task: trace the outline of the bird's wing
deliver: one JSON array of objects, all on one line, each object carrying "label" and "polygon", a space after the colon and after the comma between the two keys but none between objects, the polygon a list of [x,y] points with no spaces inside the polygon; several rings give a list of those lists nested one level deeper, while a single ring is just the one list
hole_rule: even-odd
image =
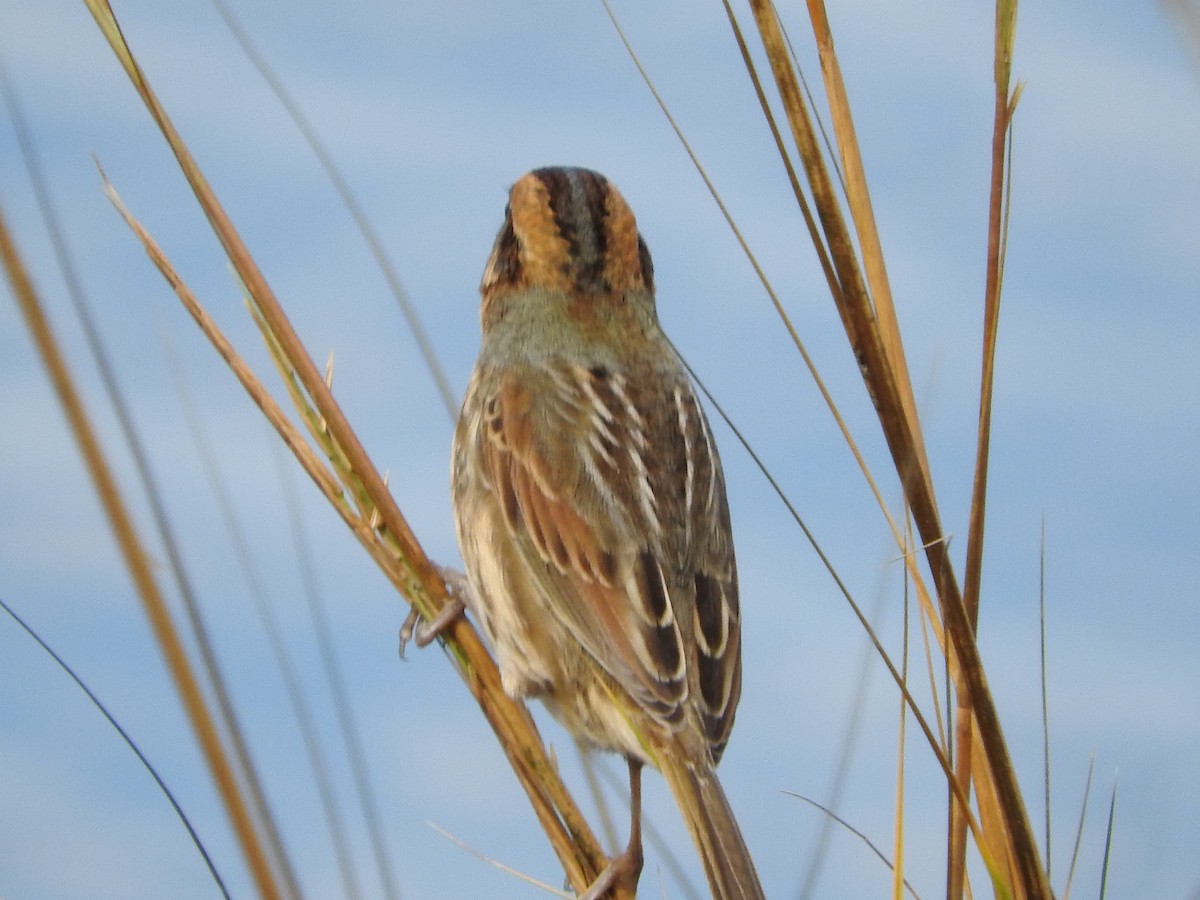
[{"label": "bird's wing", "polygon": [[715,757],[728,736],[740,686],[740,643],[736,575],[722,475],[707,424],[685,376],[630,375],[602,366],[585,367],[560,361],[508,371],[495,380],[495,393],[485,398],[479,450],[509,531],[534,573],[546,599],[585,650],[647,711],[669,727],[681,721],[691,692],[698,689],[697,707]]}]

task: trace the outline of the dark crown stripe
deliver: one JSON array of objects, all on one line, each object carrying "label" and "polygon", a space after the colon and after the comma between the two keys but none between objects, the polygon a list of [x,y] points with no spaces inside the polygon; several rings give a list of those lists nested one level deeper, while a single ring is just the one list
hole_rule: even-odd
[{"label": "dark crown stripe", "polygon": [[571,168],[549,168],[539,170],[535,173],[545,186],[550,197],[553,216],[559,231],[570,247],[569,259],[564,262],[564,273],[578,288],[588,290],[606,290],[610,287],[604,277],[607,249],[608,183],[602,176],[588,170]]}]

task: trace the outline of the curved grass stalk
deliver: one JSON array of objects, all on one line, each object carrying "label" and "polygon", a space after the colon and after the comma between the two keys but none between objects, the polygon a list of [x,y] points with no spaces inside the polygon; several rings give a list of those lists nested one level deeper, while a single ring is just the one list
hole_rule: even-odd
[{"label": "curved grass stalk", "polygon": [[51,658],[72,680],[84,693],[88,699],[104,717],[143,766],[166,798],[187,832],[193,844],[201,856],[219,891],[226,900],[230,900],[230,893],[201,839],[174,794],[139,746],[106,706],[69,664],[27,623],[0,597],[0,608],[12,618]]},{"label": "curved grass stalk", "polygon": [[[256,316],[305,420],[334,463],[332,472],[322,462],[206,314],[145,230],[121,206],[110,186],[109,193],[161,272],[282,438],[382,570],[420,614],[431,620],[449,601],[446,587],[434,563],[424,552],[311,357],[307,353],[262,274],[141,71],[106,0],[84,0],[88,8],[169,145],[198,202],[252,302]],[[444,633],[444,645],[495,733],[573,887],[582,892],[607,865],[607,858],[562,782],[526,708],[506,695],[493,661],[471,624],[461,616]]]},{"label": "curved grass stalk", "polygon": [[[821,60],[842,169],[862,263],[839,206],[773,5],[766,0],[752,0],[751,6],[805,171],[823,233],[814,243],[820,255],[827,248],[837,280],[832,293],[879,419],[925,548],[950,646],[944,647],[959,703],[957,776],[950,783],[965,784],[973,772],[987,839],[980,851],[1003,862],[991,873],[998,892],[1025,897],[1049,897],[1049,888],[974,639],[974,615],[960,588],[944,542],[937,504],[905,364],[847,100],[822,1],[809,0],[808,9]],[[996,79],[1004,104],[998,105],[997,128],[1003,142],[1016,98],[1007,93],[1016,5],[1002,2],[997,10]],[[950,860],[951,896],[960,896],[963,849],[952,846]],[[990,297],[998,298],[1003,245],[997,240],[989,272]],[[973,510],[972,535],[976,554],[981,554],[982,502]],[[961,833],[965,804],[954,805],[951,834]],[[977,484],[986,483],[986,467],[977,466]],[[974,766],[976,733],[984,751]],[[1003,183],[1003,153],[995,160]],[[981,406],[990,404],[990,393],[982,394]]]}]

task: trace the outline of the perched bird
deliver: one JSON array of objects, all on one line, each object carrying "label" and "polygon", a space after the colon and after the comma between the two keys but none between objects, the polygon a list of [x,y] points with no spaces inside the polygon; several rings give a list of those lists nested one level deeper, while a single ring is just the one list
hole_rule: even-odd
[{"label": "perched bird", "polygon": [[630,843],[584,896],[601,897],[617,882],[634,888],[641,869],[640,774],[644,763],[663,771],[702,857],[714,897],[763,897],[753,864],[714,771],[729,738],[741,689],[741,628],[736,569],[724,480],[713,437],[683,365],[657,322],[651,258],[629,206],[604,176],[582,168],[537,169],[516,181],[481,284],[482,345],[453,439],[452,488],[457,534],[473,595],[470,606],[492,644],[507,693],[515,697],[537,697],[582,744],[621,753],[629,763],[632,802]]}]

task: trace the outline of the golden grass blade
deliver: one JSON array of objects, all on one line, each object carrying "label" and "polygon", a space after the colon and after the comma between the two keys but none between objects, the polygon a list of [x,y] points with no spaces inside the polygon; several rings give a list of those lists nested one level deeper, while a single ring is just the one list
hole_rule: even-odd
[{"label": "golden grass blade", "polygon": [[[925,668],[928,674],[930,693],[934,707],[934,716],[937,727],[939,746],[946,747],[947,738],[941,700],[942,693],[939,689],[938,680],[939,667],[934,666],[929,632],[932,628],[935,633],[935,639],[940,645],[944,638],[944,633],[928,615],[922,615],[920,619],[921,626]],[[940,670],[945,670],[945,655],[943,655],[943,665]]]},{"label": "golden grass blade", "polygon": [[[844,221],[786,49],[777,15],[769,0],[752,0],[751,6],[804,167],[838,279],[834,299],[877,413],[922,540],[941,604],[942,617],[951,645],[946,658],[959,695],[968,698],[996,785],[996,796],[1008,829],[1005,854],[1019,874],[1020,896],[1047,897],[1049,892],[1023,802],[974,639],[974,633],[945,544],[931,478],[924,456],[918,423],[909,414],[907,379],[902,369],[894,368]],[[819,0],[810,0],[810,14],[820,44],[825,15]],[[991,874],[1001,893],[1005,890],[995,867]],[[834,85],[830,102],[838,102],[839,93]],[[826,42],[829,54],[833,52],[831,40]]]},{"label": "golden grass blade", "polygon": [[282,409],[241,358],[188,288],[151,236],[127,209],[115,189],[101,172],[103,187],[106,194],[153,262],[174,290],[186,309],[243,386],[328,499],[337,507],[344,505],[341,488],[336,479],[330,475],[301,434],[287,418]]},{"label": "golden grass blade", "polygon": [[1010,96],[1009,79],[1016,10],[1016,2],[999,2],[997,6],[995,84],[988,225],[983,344],[976,459],[968,537],[968,546],[963,591],[964,603],[973,626],[977,620],[982,557],[995,356],[999,320],[1005,236],[1007,186],[1010,182],[1009,163],[1009,139],[1015,97]]},{"label": "golden grass blade", "polygon": [[[339,447],[356,482],[373,504],[369,520],[354,521],[343,508],[339,511],[379,565],[391,553],[400,565],[383,569],[425,618],[433,618],[449,601],[444,584],[386,489],[385,485],[261,273],[148,84],[125,42],[110,6],[103,0],[84,0],[168,142],[203,211],[281,351],[282,357],[314,406],[314,412]],[[470,623],[460,616],[444,633],[445,642],[468,686],[496,734],[573,886],[584,891],[608,862],[545,751],[528,711],[505,695],[495,665]],[[294,453],[312,455],[301,439],[286,439]],[[179,293],[179,278],[162,271]],[[327,477],[320,476],[318,486],[330,488]],[[227,364],[235,357],[223,351]],[[377,542],[387,541],[387,553]]]},{"label": "golden grass blade", "polygon": [[[116,19],[106,0],[84,0],[170,146],[199,203],[243,284],[269,321],[289,359],[293,360],[297,376],[332,430],[343,436],[343,446],[369,491],[383,497],[386,489],[315,365],[307,354],[265,279],[152,90],[123,39]],[[430,597],[444,596],[444,587],[439,592],[436,572],[423,553],[414,552],[409,560],[411,595],[425,613],[432,615],[442,605]],[[417,539],[394,505],[390,510],[381,510],[385,524],[402,544],[416,549]]]},{"label": "golden grass blade", "polygon": [[[787,170],[798,204],[801,209],[814,246],[831,291],[836,299],[840,295],[840,290],[821,235],[814,222],[808,203],[801,190],[788,152],[783,143],[770,106],[766,99],[755,65],[749,53],[739,24],[727,0],[724,5],[734,36],[755,89],[761,108],[774,136],[777,148]],[[825,387],[823,380],[817,371],[768,282],[755,263],[755,267],[763,281],[764,285],[801,355],[857,462],[896,540],[898,546],[905,546],[905,542],[901,540],[900,532],[864,459],[858,449],[856,442],[846,426],[835,403]],[[946,630],[941,624],[920,571],[915,564],[913,554],[905,553],[904,558],[914,585],[923,614],[923,621],[927,620],[934,625],[933,630],[943,653],[948,655],[952,652],[945,642]],[[933,743],[932,733],[922,720],[921,724],[924,732],[930,741],[935,753],[941,754],[940,745]],[[939,735],[942,731],[941,712],[940,707],[935,707]],[[919,443],[920,436],[914,417],[911,422]],[[788,60],[794,61],[794,55],[788,42]],[[653,86],[649,86],[659,104],[663,104]],[[753,256],[743,240],[743,248],[753,261]],[[933,539],[941,543],[940,526],[935,532],[938,536]],[[648,79],[639,62],[638,67],[649,85]],[[821,133],[827,147],[828,140],[822,127]],[[731,220],[730,224],[737,236],[742,240]],[[919,449],[918,454],[923,459],[924,453],[923,449]],[[804,108],[802,104],[798,112],[803,116]],[[898,348],[900,343],[896,339],[892,344]],[[929,670],[932,679],[934,670],[930,665]],[[689,153],[695,162],[695,156],[688,147]],[[622,38],[628,49],[629,45],[622,34]],[[800,96],[798,87],[793,95]],[[718,205],[724,210],[719,198],[717,198]],[[854,612],[863,620],[856,607]],[[855,602],[847,596],[853,608]],[[839,182],[844,184],[838,171]],[[664,113],[671,119],[664,106]],[[901,466],[899,470],[903,473],[905,467]],[[808,96],[807,86],[803,93]],[[709,184],[710,189],[715,193],[713,186]],[[818,547],[817,553],[823,557]],[[834,573],[835,582],[839,580]],[[808,533],[801,522],[801,527]],[[818,157],[817,164],[821,162]]]},{"label": "golden grass blade", "polygon": [[[856,351],[870,343],[861,332],[863,325],[873,328],[874,322],[863,323],[850,314],[852,300],[847,294],[866,295],[854,249],[844,222],[799,84],[790,65],[790,58],[774,8],[767,0],[752,0],[751,7],[791,128],[792,138],[799,151],[823,233],[824,243],[828,248],[835,275],[831,289],[845,328]],[[865,366],[867,361],[860,356],[860,362]]]},{"label": "golden grass blade", "polygon": [[261,897],[271,900],[282,896],[252,815],[244,802],[238,780],[164,598],[151,571],[149,556],[142,545],[50,326],[0,212],[0,256],[18,302],[80,450],[145,611],[215,781]]},{"label": "golden grass blade", "polygon": [[829,163],[833,169],[833,173],[841,187],[843,198],[846,194],[846,187],[845,180],[838,163],[838,154],[832,142],[827,129],[818,109],[810,86],[804,72],[790,34],[787,30],[786,25],[781,19],[780,25],[788,50],[789,58],[797,76],[808,106],[814,110],[814,118],[821,136],[821,142],[825,149]]},{"label": "golden grass blade", "polygon": [[[878,323],[855,252],[803,95],[793,68],[778,18],[769,0],[752,0],[751,6],[792,131],[792,137],[800,153],[836,276],[836,284],[831,288],[836,305],[878,415],[925,546],[927,556],[940,594],[943,583],[957,595],[957,582],[942,540],[943,535],[927,467],[922,465],[924,456],[919,439],[911,435],[915,423],[907,418],[900,397],[901,393],[879,332]],[[897,546],[904,547],[902,532],[888,516]]]},{"label": "golden grass blade", "polygon": [[[997,793],[997,783],[991,768],[991,762],[985,751],[976,726],[970,734],[972,784],[975,790],[976,804],[986,847],[993,858],[1004,861],[1006,868],[1002,871],[1005,888],[1009,895],[1021,896],[1021,879],[1008,848],[1012,840],[1011,831]],[[970,893],[964,866],[962,881],[965,892]]]}]

